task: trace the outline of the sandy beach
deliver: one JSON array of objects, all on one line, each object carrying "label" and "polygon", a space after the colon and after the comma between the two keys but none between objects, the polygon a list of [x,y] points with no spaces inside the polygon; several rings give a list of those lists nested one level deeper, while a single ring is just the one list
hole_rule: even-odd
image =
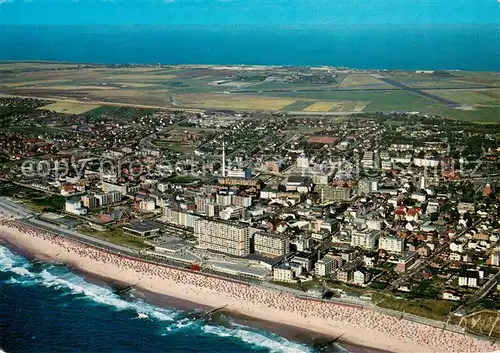
[{"label": "sandy beach", "polygon": [[342,339],[358,345],[394,352],[490,352],[500,350],[500,345],[466,335],[445,331],[417,323],[403,320],[368,309],[360,309],[297,298],[293,295],[235,282],[227,281],[193,272],[155,265],[108,253],[63,237],[25,226],[14,221],[0,220],[0,238],[36,256],[72,265],[78,269],[120,282],[138,285],[145,290],[213,307],[227,306],[229,310],[244,315],[308,330],[335,337],[343,334]]}]

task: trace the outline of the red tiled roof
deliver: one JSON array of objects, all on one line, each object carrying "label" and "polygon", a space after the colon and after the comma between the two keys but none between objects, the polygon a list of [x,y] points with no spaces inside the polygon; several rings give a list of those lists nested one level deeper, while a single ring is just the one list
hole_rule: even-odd
[{"label": "red tiled roof", "polygon": [[331,144],[335,143],[337,140],[337,138],[336,137],[326,136],[310,136],[308,140],[309,143],[314,143]]}]

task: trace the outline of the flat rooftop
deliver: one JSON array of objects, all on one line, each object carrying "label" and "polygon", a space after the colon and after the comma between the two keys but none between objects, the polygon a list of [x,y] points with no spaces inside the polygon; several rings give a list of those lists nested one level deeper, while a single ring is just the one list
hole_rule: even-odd
[{"label": "flat rooftop", "polygon": [[142,233],[160,229],[160,226],[156,222],[147,220],[142,220],[144,221],[135,221],[123,226],[124,229],[132,230],[133,231]]}]

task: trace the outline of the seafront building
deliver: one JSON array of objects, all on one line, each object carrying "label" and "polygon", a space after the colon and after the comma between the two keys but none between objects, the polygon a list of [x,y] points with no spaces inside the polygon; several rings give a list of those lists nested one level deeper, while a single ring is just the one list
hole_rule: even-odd
[{"label": "seafront building", "polygon": [[315,265],[315,275],[324,277],[330,275],[337,267],[338,269],[338,259],[332,256],[325,256],[324,258],[317,261]]},{"label": "seafront building", "polygon": [[171,207],[164,207],[163,212],[163,220],[167,223],[181,227],[193,229],[195,225],[195,222],[200,216],[188,211],[175,208]]},{"label": "seafront building", "polygon": [[285,255],[289,252],[290,248],[290,240],[288,234],[258,232],[254,234],[254,248],[255,252],[260,254],[274,256],[281,256]]},{"label": "seafront building", "polygon": [[250,254],[250,237],[249,226],[245,224],[235,224],[230,222],[219,220],[200,219],[194,221],[194,234],[198,241],[199,246],[206,249],[225,253],[236,256],[245,256]]}]

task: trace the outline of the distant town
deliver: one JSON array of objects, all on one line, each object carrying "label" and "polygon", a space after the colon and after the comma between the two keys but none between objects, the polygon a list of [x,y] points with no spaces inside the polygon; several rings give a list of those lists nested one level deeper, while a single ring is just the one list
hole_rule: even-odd
[{"label": "distant town", "polygon": [[[500,337],[498,318],[500,294],[500,189],[500,125],[445,119],[423,112],[361,112],[340,116],[207,109],[198,111],[103,105],[92,110],[59,112],[49,108],[58,103],[51,99],[0,97],[0,210],[32,226],[56,232],[117,252],[174,266],[274,288],[304,296],[362,306],[372,306],[432,325],[447,325],[488,337]],[[21,201],[24,211],[17,209]]]}]

